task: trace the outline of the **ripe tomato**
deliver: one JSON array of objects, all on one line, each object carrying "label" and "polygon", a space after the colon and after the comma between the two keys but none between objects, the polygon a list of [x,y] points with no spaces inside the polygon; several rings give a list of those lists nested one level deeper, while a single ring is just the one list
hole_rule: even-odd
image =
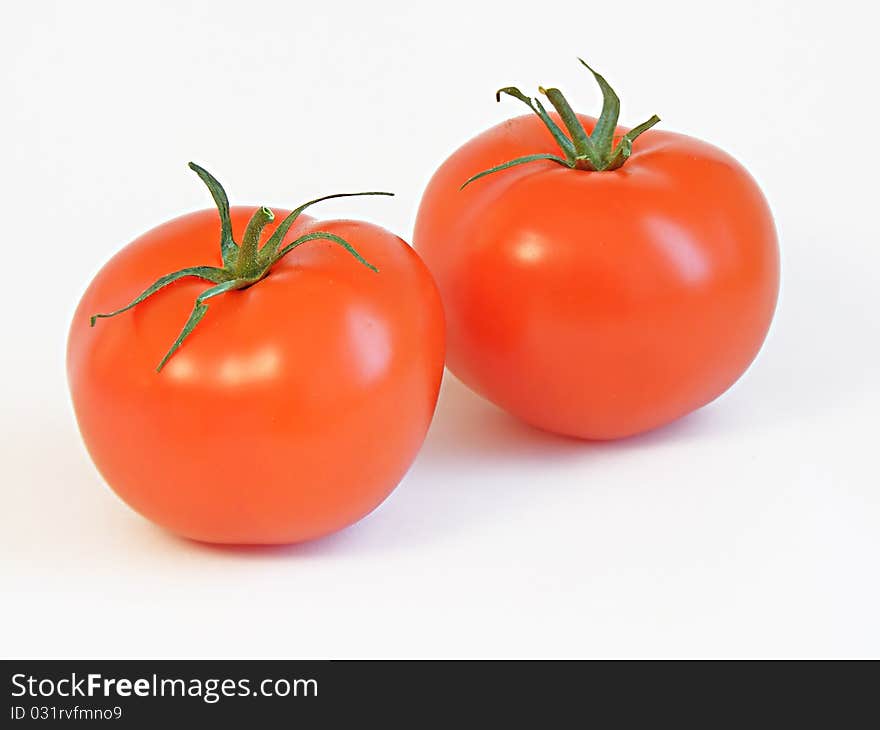
[{"label": "ripe tomato", "polygon": [[[177,336],[206,284],[194,277],[180,278],[128,311],[89,327],[90,316],[123,306],[160,276],[194,264],[219,263],[218,246],[221,231],[216,210],[203,210],[174,219],[145,233],[114,256],[93,279],[75,313],[69,334],[67,368],[74,409],[85,442],[98,469],[117,494],[142,515],[175,533],[198,540],[225,543],[290,543],[318,537],[353,523],[378,506],[402,478],[421,445],[435,408],[444,360],[444,326],[441,303],[429,272],[406,242],[378,226],[351,220],[317,221],[301,214],[283,239],[284,243],[320,230],[355,248],[349,251],[327,236],[316,237],[272,265],[265,276],[205,301],[209,309],[158,374],[155,367]],[[241,233],[256,210],[235,206],[229,213],[230,233]],[[276,228],[266,209],[260,209],[267,232]],[[378,273],[354,259],[355,249]]]},{"label": "ripe tomato", "polygon": [[[772,217],[762,193],[744,168],[718,148],[684,135],[654,130],[634,139],[660,119],[654,118],[624,138],[627,129],[617,127],[617,97],[602,77],[595,73],[606,101],[600,119],[574,114],[557,89],[543,91],[560,114],[547,115],[542,106],[512,87],[501,91],[528,103],[537,114],[510,119],[469,141],[440,166],[427,187],[417,217],[413,243],[436,278],[444,303],[448,327],[447,366],[472,389],[529,423],[554,432],[590,439],[620,438],[660,426],[712,401],[735,382],[755,357],[768,330],[777,298],[779,271],[777,241]],[[577,145],[581,131],[592,146]],[[498,165],[490,174],[477,174]]]}]

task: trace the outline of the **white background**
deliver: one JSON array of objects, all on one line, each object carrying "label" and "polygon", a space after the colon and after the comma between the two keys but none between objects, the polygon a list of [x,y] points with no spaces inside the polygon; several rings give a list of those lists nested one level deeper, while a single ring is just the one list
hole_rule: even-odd
[{"label": "white background", "polygon": [[[868,2],[708,2],[382,3],[7,3],[0,9],[0,198],[3,208],[0,542],[0,653],[6,656],[173,657],[880,656],[880,476],[878,466],[880,255],[876,9]],[[68,320],[89,279],[111,254],[149,226],[211,202],[185,162],[198,160],[221,177],[234,202],[285,206],[328,192],[379,188],[397,191],[399,197],[327,203],[320,214],[372,219],[408,238],[421,192],[434,168],[469,136],[522,110],[515,101],[493,102],[497,86],[557,84],[584,113],[598,110],[599,95],[575,56],[583,55],[607,76],[623,98],[623,124],[661,114],[663,128],[697,135],[734,153],[760,181],[776,214],[782,250],[783,291],[771,335],[755,365],[729,393],[702,411],[649,435],[611,444],[580,443],[537,432],[512,420],[447,376],[433,427],[414,467],[386,504],[357,526],[315,543],[276,549],[213,548],[176,539],[145,522],[114,497],[91,465],[74,424],[63,370]]]}]

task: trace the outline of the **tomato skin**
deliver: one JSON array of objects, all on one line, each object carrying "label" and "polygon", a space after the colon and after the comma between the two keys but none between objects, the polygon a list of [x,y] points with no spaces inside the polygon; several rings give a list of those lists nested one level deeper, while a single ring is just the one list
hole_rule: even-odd
[{"label": "tomato skin", "polygon": [[[330,231],[348,240],[380,273],[373,273],[334,242],[313,240],[285,256],[265,279],[248,288],[214,297],[203,320],[159,374],[155,367],[182,328],[198,294],[212,284],[194,278],[180,280],[129,311],[89,327],[89,315],[124,305],[161,275],[192,265],[219,265],[219,227],[217,210],[205,210],[174,219],[144,234],[113,257],[91,282],[75,313],[68,340],[67,369],[75,414],[90,455],[109,485],[128,504],[149,519],[175,533],[201,541],[248,544],[297,542],[328,534],[355,522],[379,505],[402,478],[423,442],[436,403],[444,362],[444,325],[441,302],[429,273],[410,246],[378,226],[354,221],[317,221],[301,215],[284,242],[311,230]],[[232,224],[238,240],[254,208],[232,207]],[[276,224],[287,213],[276,209]]]},{"label": "tomato skin", "polygon": [[[542,429],[586,439],[614,439],[656,428],[710,402],[732,385],[751,363],[766,336],[776,304],[779,284],[779,254],[772,216],[763,195],[749,174],[726,153],[697,139],[654,129],[637,139],[632,156],[618,171],[592,172],[568,169],[549,161],[533,162],[488,175],[459,191],[460,185],[473,174],[514,158],[540,152],[558,153],[554,140],[537,116],[523,116],[504,122],[469,141],[441,165],[427,187],[417,217],[413,243],[436,278],[444,303],[448,327],[447,366],[466,384],[507,411]],[[589,132],[596,120],[578,115]]]}]

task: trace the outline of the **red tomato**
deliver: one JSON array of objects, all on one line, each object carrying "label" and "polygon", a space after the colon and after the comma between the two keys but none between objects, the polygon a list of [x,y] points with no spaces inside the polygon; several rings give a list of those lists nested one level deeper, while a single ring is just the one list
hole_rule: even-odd
[{"label": "red tomato", "polygon": [[[89,327],[89,316],[123,306],[161,275],[195,264],[220,264],[218,211],[204,210],[169,221],[142,235],[115,255],[91,282],[74,315],[68,342],[68,377],[78,423],[91,456],[104,478],[124,501],[147,518],[176,533],[197,540],[226,543],[291,543],[321,536],[351,524],[378,506],[402,478],[420,447],[434,412],[444,361],[444,324],[440,300],[428,271],[408,244],[379,226],[350,220],[318,221],[300,215],[284,242],[318,230],[341,237],[378,270],[376,274],[331,240],[311,240],[274,264],[265,279],[210,299],[203,319],[158,374],[155,367],[178,335],[198,295],[212,284],[193,278],[180,279],[124,313]],[[237,206],[231,210],[231,230],[241,234],[255,210]]]},{"label": "red tomato", "polygon": [[[559,148],[542,120],[532,115],[513,118],[483,133],[456,151],[437,171],[427,187],[417,217],[413,243],[436,278],[445,307],[448,331],[447,366],[474,390],[520,418],[543,429],[587,439],[613,439],[656,428],[710,402],[732,385],[755,357],[767,333],[777,300],[779,271],[777,241],[772,217],[761,191],[743,167],[718,148],[681,134],[652,130],[635,140],[630,158],[617,169],[595,170],[585,158],[532,161],[488,174],[459,189],[469,177],[514,158],[537,153],[560,155]],[[598,120],[576,115],[588,135]],[[617,121],[614,109],[608,127],[609,142]],[[605,84],[606,106],[617,99]],[[627,130],[618,127],[612,138],[618,140]],[[527,101],[515,88],[505,92]]]}]

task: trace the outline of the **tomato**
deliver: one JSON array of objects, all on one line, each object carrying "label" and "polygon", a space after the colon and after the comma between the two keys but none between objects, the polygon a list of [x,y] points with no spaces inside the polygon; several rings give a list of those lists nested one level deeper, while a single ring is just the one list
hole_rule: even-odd
[{"label": "tomato", "polygon": [[602,77],[595,73],[606,101],[601,118],[575,114],[557,89],[544,91],[558,113],[551,113],[513,87],[501,90],[527,103],[537,114],[512,118],[470,140],[440,166],[424,193],[415,225],[414,245],[435,276],[445,306],[448,332],[447,363],[452,372],[477,392],[528,423],[553,432],[588,439],[614,439],[664,425],[712,401],[732,385],[754,359],[769,329],[779,289],[779,257],[774,223],[764,196],[746,170],[726,153],[702,141],[673,132],[646,130],[660,120],[655,117],[631,132],[617,125],[617,97]]},{"label": "tomato", "polygon": [[[119,315],[90,323],[90,316],[122,307],[159,277],[188,266],[219,263],[218,244],[221,234],[217,210],[204,210],[173,219],[145,233],[114,256],[98,273],[81,299],[70,328],[67,358],[68,379],[77,420],[89,453],[108,484],[132,508],[168,530],[193,539],[221,543],[290,543],[322,536],[353,523],[379,505],[403,477],[422,443],[435,407],[444,363],[444,325],[441,302],[430,274],[410,246],[378,225],[348,220],[319,221],[298,215],[280,245],[320,231],[264,271],[250,269],[251,281],[210,298],[187,338],[162,361],[193,309],[195,299],[212,284],[194,277],[180,278]],[[272,231],[287,213],[247,207],[230,209],[224,260],[244,256],[235,243],[251,219],[250,241]],[[213,190],[223,212],[225,196],[218,183]]]}]

